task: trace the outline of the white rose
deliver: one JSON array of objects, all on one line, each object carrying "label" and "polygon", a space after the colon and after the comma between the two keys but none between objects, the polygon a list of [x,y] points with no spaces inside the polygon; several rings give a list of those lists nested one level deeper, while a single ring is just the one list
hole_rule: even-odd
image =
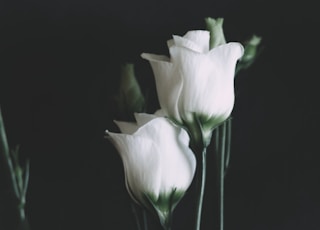
[{"label": "white rose", "polygon": [[163,225],[180,199],[181,199],[193,180],[196,166],[196,160],[194,155],[189,146],[189,137],[185,130],[175,125],[167,118],[146,114],[135,114],[136,123],[123,122],[115,121],[122,133],[115,133],[107,131],[107,133],[120,155],[124,165],[126,187],[132,199],[138,203],[150,208],[150,203],[154,207],[158,214]]},{"label": "white rose", "polygon": [[234,77],[236,64],[239,58],[243,55],[244,49],[240,43],[234,42],[218,45],[209,51],[209,44],[210,36],[209,31],[199,30],[187,32],[183,37],[174,35],[172,40],[167,41],[170,53],[170,58],[166,56],[153,54],[143,53],[141,56],[150,62],[155,78],[158,96],[161,108],[161,114],[165,114],[174,120],[189,127],[193,126],[196,120],[200,122],[203,130],[202,136],[210,136],[213,129],[230,116],[234,105]]}]

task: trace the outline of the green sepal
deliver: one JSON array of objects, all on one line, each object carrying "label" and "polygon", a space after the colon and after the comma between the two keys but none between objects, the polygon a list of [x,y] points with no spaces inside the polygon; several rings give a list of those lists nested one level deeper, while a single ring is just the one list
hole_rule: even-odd
[{"label": "green sepal", "polygon": [[144,194],[146,198],[152,206],[153,207],[155,212],[158,216],[161,224],[164,228],[165,229],[170,229],[172,218],[173,211],[174,209],[185,194],[185,191],[175,189],[174,187],[171,192],[166,193],[162,193],[158,196],[155,195],[151,193],[147,194],[148,193]]},{"label": "green sepal", "polygon": [[188,118],[188,121],[184,121],[184,125],[189,134],[191,140],[190,141],[190,145],[194,152],[202,152],[202,149],[208,147],[211,141],[213,131],[214,131],[216,127],[217,127],[227,119],[223,116],[214,116],[212,117],[202,114],[193,113],[191,117]]}]

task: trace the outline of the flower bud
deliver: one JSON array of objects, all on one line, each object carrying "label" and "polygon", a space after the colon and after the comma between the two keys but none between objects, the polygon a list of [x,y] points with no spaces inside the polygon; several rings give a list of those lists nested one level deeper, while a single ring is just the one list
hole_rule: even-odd
[{"label": "flower bud", "polygon": [[210,47],[211,49],[220,45],[226,44],[226,42],[223,30],[223,23],[224,19],[222,18],[218,18],[216,19],[208,17],[209,18],[205,18],[206,28],[210,33]]},{"label": "flower bud", "polygon": [[244,54],[239,61],[236,68],[236,72],[237,72],[242,69],[245,69],[252,65],[253,61],[254,62],[261,51],[261,47],[259,47],[260,44],[262,39],[261,37],[254,35],[251,38],[245,42],[244,43]]},{"label": "flower bud", "polygon": [[117,103],[118,111],[122,118],[130,119],[135,112],[143,112],[145,105],[145,100],[140,88],[139,84],[135,76],[134,69],[134,65],[130,63],[125,63],[121,68],[121,73],[120,86],[119,91],[115,98]]}]

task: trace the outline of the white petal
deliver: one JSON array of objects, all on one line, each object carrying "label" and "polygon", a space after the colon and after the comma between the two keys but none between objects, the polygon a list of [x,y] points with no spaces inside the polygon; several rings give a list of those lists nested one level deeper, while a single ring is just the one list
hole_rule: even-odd
[{"label": "white petal", "polygon": [[167,117],[168,115],[165,110],[161,109],[160,109],[156,111],[155,114],[156,115],[159,117]]},{"label": "white petal", "polygon": [[128,166],[124,166],[125,162],[123,162],[123,164],[125,175],[125,185],[128,192],[130,196],[134,201],[135,202],[138,204],[139,204],[144,201],[141,200],[141,197],[137,194],[138,195],[134,194],[134,193],[131,188],[128,181],[128,176],[126,175],[127,171],[126,168],[128,168]]},{"label": "white petal", "polygon": [[170,62],[170,58],[164,55],[160,55],[147,53],[143,53],[142,52],[141,57],[149,61],[157,61]]},{"label": "white petal", "polygon": [[215,80],[216,72],[220,70],[214,67],[216,63],[212,63],[208,55],[196,53],[186,49],[175,47],[170,48],[170,52],[172,56],[172,63],[180,70],[176,72],[179,73],[181,78],[183,78],[183,88],[180,95],[179,102],[179,110],[184,119],[188,119],[188,115],[195,112],[207,114],[208,112],[206,107],[210,107],[211,105],[207,103],[208,99],[211,99],[210,94],[215,92],[217,85],[215,84],[210,84],[210,80]]},{"label": "white petal", "polygon": [[209,51],[209,47],[210,43],[209,44],[210,39],[210,35],[209,31],[201,30],[195,30],[193,31],[188,31],[183,37],[175,35],[173,35],[173,39],[168,40],[167,43],[168,48],[169,48],[175,45],[181,47],[187,48],[196,52],[205,53]]},{"label": "white petal", "polygon": [[[237,60],[241,58],[244,52],[244,47],[239,43],[235,42],[231,42],[226,44],[218,46],[211,50],[209,54],[211,57],[213,61],[221,60],[219,61],[226,64],[227,65],[226,69],[231,66],[233,67],[237,61]],[[232,70],[234,69],[232,68],[231,68]]]},{"label": "white petal", "polygon": [[189,31],[184,35],[184,39],[185,38],[197,44],[202,47],[202,52],[207,52],[209,51],[210,37],[210,32],[205,30],[192,30],[194,31]]},{"label": "white petal", "polygon": [[169,62],[163,61],[158,59],[154,59],[154,55],[144,54],[141,56],[150,61],[151,66],[154,74],[159,102],[162,109],[168,114],[176,119],[176,120],[181,121],[178,110],[178,101],[179,95],[181,91],[182,86],[181,79],[179,75],[175,74],[172,64]]},{"label": "white petal", "polygon": [[157,115],[144,113],[134,113],[135,120],[137,121],[137,125],[140,127],[144,125],[153,119],[158,117]]},{"label": "white petal", "polygon": [[187,132],[185,130],[181,129],[179,134],[178,135],[178,143],[184,156],[185,163],[184,167],[186,171],[186,173],[183,173],[182,169],[180,172],[182,175],[185,174],[184,176],[185,178],[185,182],[184,186],[188,186],[185,188],[189,187],[193,179],[195,173],[196,167],[196,159],[194,154],[189,147],[189,136]]},{"label": "white petal", "polygon": [[222,45],[212,50],[207,54],[200,54],[186,49],[175,47],[170,47],[170,52],[172,56],[172,63],[181,69],[178,71],[183,79],[183,88],[179,103],[179,110],[184,119],[188,119],[188,115],[194,112],[209,116],[215,115],[219,116],[221,115],[228,116],[233,108],[234,98],[234,84],[233,82],[235,67],[237,59],[241,57],[243,51],[242,46],[238,43],[231,43],[224,45]]},{"label": "white petal", "polygon": [[174,45],[175,45],[175,43],[173,39],[171,39],[167,41],[167,44],[168,48],[169,48]]},{"label": "white petal", "polygon": [[[195,52],[202,53],[203,51],[202,47],[199,45],[183,37],[178,36],[174,35],[173,34],[174,45],[175,46],[184,48],[189,49]],[[174,46],[171,46],[170,45],[169,49],[172,47]]]},{"label": "white petal", "polygon": [[186,131],[176,126],[169,125],[166,129],[168,129],[162,137],[162,143],[163,141],[161,152],[161,160],[163,169],[162,170],[162,177],[161,192],[166,193],[170,192],[173,188],[184,191],[189,187],[192,181],[195,171],[196,162],[194,154],[188,146],[189,142],[189,137],[186,132]]},{"label": "white petal", "polygon": [[123,162],[127,184],[130,189],[129,193],[133,193],[135,199],[139,199],[140,203],[144,201],[143,193],[149,193],[158,196],[160,191],[161,169],[159,162],[160,158],[160,154],[158,150],[153,141],[147,138],[146,136],[109,133],[110,137],[119,153]]},{"label": "white petal", "polygon": [[116,120],[114,121],[116,125],[117,125],[121,132],[121,133],[128,134],[132,134],[137,131],[139,127],[138,126],[136,123],[131,122],[117,121]]},{"label": "white petal", "polygon": [[185,190],[189,187],[194,175],[195,167],[195,160],[194,155],[189,147],[189,137],[185,130],[173,124],[170,120],[161,117],[154,119],[137,131],[136,135],[146,135],[143,133],[153,134],[149,137],[152,138],[158,147],[160,154],[160,158],[159,163],[162,169],[161,192],[170,192],[174,188]]}]

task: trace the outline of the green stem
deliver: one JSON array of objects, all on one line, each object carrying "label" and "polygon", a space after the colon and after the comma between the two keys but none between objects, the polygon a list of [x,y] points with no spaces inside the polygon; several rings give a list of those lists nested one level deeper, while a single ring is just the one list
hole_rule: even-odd
[{"label": "green stem", "polygon": [[20,219],[24,222],[26,218],[25,217],[25,211],[23,206],[21,204],[21,207],[19,207]]},{"label": "green stem", "polygon": [[144,230],[148,230],[148,223],[147,212],[144,208],[142,212],[143,218],[143,220]]},{"label": "green stem", "polygon": [[164,230],[171,230],[171,224],[167,224],[169,225],[164,226]]},{"label": "green stem", "polygon": [[[220,230],[224,230],[224,178],[226,170],[226,164],[228,164],[230,151],[231,129],[231,124],[228,123],[232,122],[229,120],[225,122],[222,125],[216,129],[216,140],[215,138],[216,143],[217,165],[218,186],[219,190],[218,194],[219,204],[219,216]],[[227,155],[226,153],[227,150]]]},{"label": "green stem", "polygon": [[131,206],[133,214],[135,218],[137,229],[138,230],[142,230],[139,218],[138,212],[138,208],[135,206],[137,205],[132,202],[131,203]]},{"label": "green stem", "polygon": [[196,192],[197,197],[196,210],[196,217],[195,230],[200,230],[201,220],[202,209],[203,203],[204,192],[205,188],[206,174],[206,148],[203,148],[201,155],[201,162],[198,166],[198,172],[197,179],[199,184],[197,184],[197,194]]},{"label": "green stem", "polygon": [[11,178],[11,186],[14,193],[17,198],[21,197],[20,196],[19,190],[17,184],[16,185],[16,180],[14,172],[14,168],[12,160],[10,154],[8,143],[5,130],[4,123],[1,112],[1,108],[0,111],[0,149],[2,153],[3,153],[7,163],[7,168]]},{"label": "green stem", "polygon": [[17,208],[18,208],[20,220],[19,230],[28,230],[29,228],[28,222],[25,214],[25,210],[26,196],[29,177],[29,161],[27,161],[26,166],[24,173],[24,179],[23,176],[23,171],[19,164],[18,157],[18,148],[16,149],[10,155],[9,147],[6,135],[4,123],[0,108],[0,150],[3,154],[7,164],[5,166],[7,169],[10,176],[10,180],[12,191],[19,203]]},{"label": "green stem", "polygon": [[220,230],[223,230],[224,228],[224,183],[225,165],[225,150],[226,132],[226,124],[224,123],[222,127],[221,149],[220,156],[220,172],[219,174],[220,178],[219,183],[220,181]]},{"label": "green stem", "polygon": [[136,204],[132,201],[131,204],[133,214],[135,219],[137,230],[148,230],[148,224],[147,211],[143,208],[142,208]]},{"label": "green stem", "polygon": [[226,136],[226,145],[225,150],[226,148],[225,153],[225,171],[224,176],[225,176],[228,169],[230,160],[231,146],[231,141],[232,133],[231,135],[232,126],[232,122],[231,118],[226,121],[226,133],[227,131]]}]

